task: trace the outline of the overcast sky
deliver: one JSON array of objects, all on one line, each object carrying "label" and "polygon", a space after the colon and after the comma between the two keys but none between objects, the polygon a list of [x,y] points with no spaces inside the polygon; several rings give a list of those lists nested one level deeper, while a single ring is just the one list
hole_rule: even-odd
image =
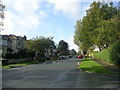
[{"label": "overcast sky", "polygon": [[[53,36],[54,38],[54,40],[57,44],[60,40],[64,40],[69,43],[70,49],[73,49],[77,50],[77,46],[74,44],[73,40],[74,30],[75,32],[74,26],[77,20],[82,19],[83,15],[84,17],[86,13],[85,11],[89,8],[90,3],[95,0],[3,0],[3,2],[6,6],[4,24],[4,31],[0,32],[3,34],[13,34],[22,36],[26,35],[28,39],[38,36],[46,36],[44,37]],[[117,1],[119,0],[115,0],[113,1]]]}]

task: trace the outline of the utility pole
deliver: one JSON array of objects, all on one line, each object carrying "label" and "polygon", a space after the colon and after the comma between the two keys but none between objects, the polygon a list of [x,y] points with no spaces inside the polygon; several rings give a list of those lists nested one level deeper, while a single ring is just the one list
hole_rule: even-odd
[{"label": "utility pole", "polygon": [[3,29],[3,27],[4,23],[3,25],[4,13],[5,5],[3,5],[2,0],[0,0],[0,31],[4,30]]}]

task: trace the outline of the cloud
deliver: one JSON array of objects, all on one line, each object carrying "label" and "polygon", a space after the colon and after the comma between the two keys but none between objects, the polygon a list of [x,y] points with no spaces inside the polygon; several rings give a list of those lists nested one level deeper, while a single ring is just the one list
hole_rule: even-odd
[{"label": "cloud", "polygon": [[63,0],[65,1],[61,0],[49,0],[49,4],[50,2],[53,6],[54,4],[54,10],[57,11],[62,11],[65,15],[66,16],[72,18],[78,17],[79,13],[79,9],[80,7],[78,3],[72,3],[67,1],[69,0]]},{"label": "cloud", "polygon": [[42,19],[43,18],[47,16],[47,14],[43,11],[38,9],[40,9],[40,3],[38,3],[42,0],[13,0],[15,1],[8,0],[4,0],[4,4],[6,5],[5,17],[4,22],[4,31],[1,32],[1,34],[10,34],[23,35],[27,34],[30,31],[28,30],[33,30],[39,26],[41,25]]},{"label": "cloud", "polygon": [[79,49],[78,47],[75,43],[74,45],[74,40],[73,42],[74,38],[72,34],[69,38],[68,36],[68,42],[70,51],[71,49],[75,49],[78,53]]},{"label": "cloud", "polygon": [[[57,0],[13,0],[15,1],[8,0],[4,0],[3,3],[4,3],[6,7],[4,23],[4,31],[1,32],[1,34],[10,34],[23,35],[28,34],[30,30],[34,30],[39,27],[40,27],[41,24],[43,24],[42,20],[44,17],[48,17],[48,13],[45,11],[41,10],[43,2],[42,4],[41,2],[45,1],[50,2],[46,4],[49,5],[54,5],[54,9],[53,11],[55,10],[57,12],[62,11],[65,15],[66,16],[70,18],[77,18],[81,16],[79,11],[81,7],[80,7],[79,3],[74,3],[70,2],[73,0],[63,0],[65,1]],[[79,0],[74,0],[77,1]]]},{"label": "cloud", "polygon": [[[83,16],[87,14],[85,13],[87,9],[89,9],[90,2],[91,4],[93,1],[97,1],[104,2],[102,1],[107,2],[114,1],[112,2],[117,2],[120,0],[48,0],[49,3],[53,5],[54,5],[54,9],[55,13],[62,12],[64,13],[64,15],[70,18],[75,19],[79,19],[83,17]],[[82,3],[87,3],[83,5]]]},{"label": "cloud", "polygon": [[[64,2],[92,2],[97,1],[104,2],[102,1],[107,2],[112,2],[110,1],[115,2],[119,2],[119,0],[67,0],[61,1],[63,0],[58,0],[57,1]],[[51,1],[55,1],[57,0],[50,0]]]},{"label": "cloud", "polygon": [[[83,0],[48,0],[48,2],[52,5],[54,5],[54,9],[55,13],[62,12],[65,16],[69,18],[76,19],[82,18],[83,15],[85,15],[85,10],[88,9],[89,5],[90,4],[83,5],[79,2],[85,1]],[[87,3],[87,0],[86,1]]]},{"label": "cloud", "polygon": [[[59,11],[63,13],[64,13],[65,16],[73,19],[74,18],[78,20],[78,19],[82,18],[83,15],[85,15],[85,10],[88,9],[89,5],[90,4],[82,5],[77,2],[91,2],[94,0],[13,0],[15,1],[7,0],[3,0],[3,4],[4,3],[6,7],[4,23],[4,31],[1,32],[1,34],[11,34],[11,33],[20,35],[27,34],[30,30],[34,30],[39,27],[40,27],[41,23],[43,23],[42,20],[45,16],[46,18],[48,14],[45,11],[41,10],[42,6],[43,5],[39,2],[47,2],[45,1],[49,2],[47,4],[48,6],[46,7],[50,7],[52,5],[54,6],[54,10],[52,10],[58,13],[58,14],[62,14],[57,12],[59,12]],[[119,0],[115,0],[113,1],[117,1]]]}]

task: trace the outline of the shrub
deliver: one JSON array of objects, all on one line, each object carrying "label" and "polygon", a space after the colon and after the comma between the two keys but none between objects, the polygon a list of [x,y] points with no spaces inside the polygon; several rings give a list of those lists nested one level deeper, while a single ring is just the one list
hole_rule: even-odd
[{"label": "shrub", "polygon": [[104,60],[108,62],[111,62],[110,57],[109,49],[105,49],[103,50],[98,52],[94,52],[93,55],[93,57],[99,59]]},{"label": "shrub", "polygon": [[51,57],[50,60],[57,60],[59,59],[55,57]]},{"label": "shrub", "polygon": [[110,56],[110,58],[114,64],[119,65],[120,65],[120,40],[111,45],[109,50]]},{"label": "shrub", "polygon": [[19,55],[19,58],[25,58],[27,53],[26,52],[25,48],[24,50],[20,50],[17,54]]},{"label": "shrub", "polygon": [[108,62],[112,63],[116,65],[120,65],[120,40],[114,43],[115,44],[109,45],[111,46],[107,49],[101,50],[103,51],[95,52],[93,53],[93,57],[99,59],[104,60]]},{"label": "shrub", "polygon": [[12,59],[18,59],[19,57],[19,55],[17,53],[13,53],[12,55]]}]

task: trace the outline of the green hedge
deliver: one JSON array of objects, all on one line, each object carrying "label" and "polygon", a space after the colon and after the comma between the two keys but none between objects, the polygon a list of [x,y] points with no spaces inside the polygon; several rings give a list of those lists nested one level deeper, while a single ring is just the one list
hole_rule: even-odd
[{"label": "green hedge", "polygon": [[112,45],[111,44],[111,48],[109,50],[110,54],[110,58],[114,64],[119,65],[120,65],[120,40],[118,41]]},{"label": "green hedge", "polygon": [[107,49],[105,49],[101,51],[97,52],[93,52],[93,57],[99,59],[104,60],[111,63],[116,65],[120,65],[120,41],[118,41],[113,44]]},{"label": "green hedge", "polygon": [[94,52],[93,55],[93,57],[99,59],[104,60],[108,62],[111,62],[110,57],[109,49],[105,49],[103,50],[98,52]]}]

